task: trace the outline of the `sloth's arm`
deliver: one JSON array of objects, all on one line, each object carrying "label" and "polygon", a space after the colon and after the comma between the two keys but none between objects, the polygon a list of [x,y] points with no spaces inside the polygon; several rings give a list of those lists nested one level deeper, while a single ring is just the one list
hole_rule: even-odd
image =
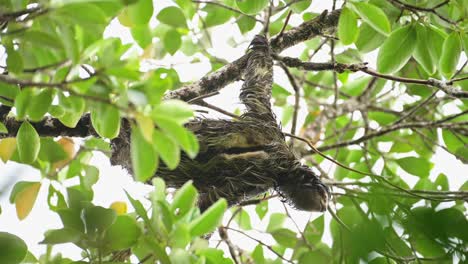
[{"label": "sloth's arm", "polygon": [[240,99],[246,107],[247,111],[243,116],[245,118],[255,118],[264,121],[274,122],[275,118],[272,112],[270,103],[271,95],[271,89],[273,82],[273,61],[270,53],[271,51],[268,40],[264,37],[258,34],[252,41],[249,47],[249,56],[246,68],[244,71],[244,78],[245,80],[240,93]]}]

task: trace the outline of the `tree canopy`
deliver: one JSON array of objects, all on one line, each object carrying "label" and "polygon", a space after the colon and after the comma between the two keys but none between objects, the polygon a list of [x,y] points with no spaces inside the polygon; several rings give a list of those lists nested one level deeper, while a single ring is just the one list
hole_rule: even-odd
[{"label": "tree canopy", "polygon": [[[467,218],[468,180],[466,171],[443,172],[454,166],[467,168],[468,156],[468,0],[367,0],[332,1],[286,0],[1,0],[0,6],[0,158],[3,163],[14,162],[32,167],[41,172],[40,181],[13,181],[13,185],[0,190],[0,194],[9,196],[9,203],[0,206],[15,206],[18,220],[26,219],[36,203],[47,203],[64,227],[44,232],[44,255],[33,254],[28,250],[27,239],[8,232],[8,226],[0,227],[0,263],[360,263],[463,263],[467,262],[468,224]],[[232,112],[206,99],[218,95],[222,89],[238,89],[245,78],[249,57],[247,49],[255,35],[266,35],[273,63],[274,84],[260,100],[270,99],[291,150],[330,187],[332,196],[326,213],[314,213],[306,225],[297,225],[293,209],[286,202],[279,213],[270,206],[280,195],[274,191],[244,200],[230,208],[222,198],[201,213],[197,205],[198,192],[190,180],[177,190],[169,189],[157,173],[158,168],[176,169],[184,157],[195,158],[200,151],[200,140],[186,123],[216,112],[235,122],[242,113],[242,108]],[[114,165],[130,166],[134,180],[154,185],[144,202],[127,193],[128,202],[117,201],[110,205],[95,204],[93,187],[99,180],[100,171],[89,161],[96,152],[104,153]],[[82,250],[82,259],[73,259],[65,253],[51,254],[54,244],[72,243]],[[187,80],[188,70],[180,65],[206,65],[210,71],[196,80]],[[118,152],[114,143],[120,140],[129,143],[129,152]],[[40,188],[49,190],[47,200],[36,199]],[[256,243],[254,248],[245,248],[238,236]],[[234,54],[217,49],[222,46],[242,52]],[[438,157],[442,154],[451,156],[442,162]]]}]

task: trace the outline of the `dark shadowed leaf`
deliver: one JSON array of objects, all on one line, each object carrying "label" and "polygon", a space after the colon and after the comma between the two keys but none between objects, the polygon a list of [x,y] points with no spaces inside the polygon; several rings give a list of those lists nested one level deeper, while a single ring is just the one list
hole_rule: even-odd
[{"label": "dark shadowed leaf", "polygon": [[0,232],[0,263],[9,263],[13,264],[20,263],[25,257],[27,252],[27,246],[25,242],[20,238],[15,235],[5,232]]}]

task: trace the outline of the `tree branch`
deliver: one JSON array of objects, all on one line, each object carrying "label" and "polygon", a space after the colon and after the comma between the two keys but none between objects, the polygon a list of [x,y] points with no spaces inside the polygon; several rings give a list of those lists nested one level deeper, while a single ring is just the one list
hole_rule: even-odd
[{"label": "tree branch", "polygon": [[368,74],[372,76],[394,81],[405,83],[425,85],[435,87],[443,91],[452,97],[461,98],[468,98],[468,92],[461,90],[450,85],[455,81],[459,81],[459,79],[446,82],[431,78],[427,79],[427,80],[402,77],[384,74],[378,72],[366,66],[367,63],[357,64],[329,63],[321,63],[305,62],[296,58],[288,57],[283,57],[278,55],[274,55],[275,59],[283,62],[289,67],[293,67],[304,70],[311,71],[317,71],[332,70],[340,73],[348,70],[353,72],[360,71]]},{"label": "tree branch", "polygon": [[[165,95],[165,99],[178,99],[186,101],[204,94],[211,93],[219,90],[228,84],[234,81],[240,80],[248,59],[248,53],[233,62],[226,65],[220,69],[203,77],[198,81],[184,86],[179,89],[170,92]],[[333,32],[337,25],[340,13],[340,9],[329,13],[325,12],[312,20],[305,22],[297,27],[283,33],[282,35],[275,37],[270,41],[270,45],[273,52],[278,53],[285,49],[312,38],[326,32]]]}]

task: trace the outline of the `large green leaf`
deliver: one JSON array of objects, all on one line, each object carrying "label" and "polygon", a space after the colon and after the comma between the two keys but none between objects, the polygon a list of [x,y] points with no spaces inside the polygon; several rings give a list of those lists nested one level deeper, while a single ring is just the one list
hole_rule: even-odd
[{"label": "large green leaf", "polygon": [[214,230],[218,225],[220,223],[227,208],[227,203],[225,199],[220,199],[212,205],[201,215],[192,221],[189,226],[190,228],[190,232],[192,236],[200,236],[210,232]]},{"label": "large green leaf", "polygon": [[23,122],[18,131],[17,138],[17,146],[18,152],[21,162],[29,164],[33,163],[37,159],[40,149],[40,139],[38,134],[33,126],[28,122]]},{"label": "large green leaf", "polygon": [[185,215],[195,204],[197,200],[197,196],[198,196],[196,188],[193,185],[191,181],[188,181],[175,193],[173,201],[171,205],[171,209],[174,214],[178,217],[181,217]]},{"label": "large green leaf", "polygon": [[355,14],[350,9],[346,7],[342,9],[338,25],[338,36],[341,41],[344,45],[348,45],[356,41],[359,33],[357,25],[357,18]]},{"label": "large green leaf", "polygon": [[391,31],[391,26],[389,21],[384,11],[375,5],[363,2],[351,2],[351,6],[358,15],[378,32],[384,35],[388,35]]},{"label": "large green leaf", "polygon": [[131,217],[127,215],[118,215],[114,223],[107,229],[104,239],[106,247],[112,250],[121,250],[132,247],[136,243],[142,232],[136,221]]},{"label": "large green leaf", "polygon": [[157,19],[163,23],[174,27],[185,28],[187,27],[186,21],[184,13],[180,10],[180,8],[173,6],[169,7],[167,7],[160,11],[158,15],[157,14]]},{"label": "large green leaf", "polygon": [[356,47],[358,48],[360,52],[367,53],[379,47],[383,43],[386,38],[385,35],[382,34],[373,29],[369,24],[364,22],[365,23],[362,23],[359,29],[359,34],[358,38],[355,43]]},{"label": "large green leaf", "polygon": [[102,137],[108,138],[112,139],[118,136],[120,129],[120,114],[119,109],[111,105],[101,103],[95,105],[91,114],[91,119],[93,126],[98,134]]},{"label": "large green leaf", "polygon": [[255,14],[259,13],[261,11],[268,5],[269,1],[267,0],[254,0],[256,1],[248,0],[236,0],[236,4],[237,6],[243,13],[252,15]]},{"label": "large green leaf", "polygon": [[417,40],[416,33],[412,24],[393,31],[380,49],[378,54],[377,61],[377,68],[379,72],[386,74],[394,73],[401,69],[409,60],[416,45]]},{"label": "large green leaf", "polygon": [[116,213],[114,210],[106,208],[99,206],[93,206],[84,209],[82,213],[82,219],[84,220],[86,232],[88,235],[103,234],[116,220]]},{"label": "large green leaf", "polygon": [[136,3],[128,6],[126,12],[128,12],[128,16],[133,25],[144,25],[148,24],[153,14],[154,9],[153,6],[153,0],[137,0]]},{"label": "large green leaf", "polygon": [[179,163],[180,159],[180,149],[174,140],[158,130],[155,130],[153,134],[153,141],[154,147],[156,151],[167,166],[171,170],[176,168]]},{"label": "large green leaf", "polygon": [[138,127],[134,126],[132,129],[131,138],[131,156],[133,171],[135,174],[135,178],[139,181],[145,182],[155,173],[158,166],[158,156],[153,147],[151,143],[146,140]]},{"label": "large green leaf", "polygon": [[443,46],[442,52],[439,63],[440,71],[445,78],[449,79],[452,77],[456,70],[462,49],[460,38],[458,33],[454,31],[445,39]]},{"label": "large green leaf", "polygon": [[176,30],[174,29],[170,29],[164,36],[163,41],[164,47],[169,54],[173,55],[178,51],[181,46],[182,42],[180,33]]},{"label": "large green leaf", "polygon": [[433,166],[433,164],[426,159],[422,158],[412,157],[405,157],[407,158],[402,158],[397,160],[397,162],[401,167],[404,170],[409,173],[422,178],[426,178],[428,177]]},{"label": "large green leaf", "polygon": [[40,242],[42,244],[55,244],[70,243],[74,243],[79,241],[82,235],[82,233],[76,229],[68,228],[64,227],[66,228],[59,229],[49,230],[45,233],[44,238],[45,239]]},{"label": "large green leaf", "polygon": [[15,235],[5,232],[0,232],[0,263],[9,263],[13,264],[20,263],[25,257],[27,252],[27,246],[25,242],[20,238]]},{"label": "large green leaf", "polygon": [[423,68],[427,73],[431,74],[435,73],[437,64],[433,61],[432,56],[428,56],[430,53],[430,49],[433,49],[432,44],[429,37],[429,33],[427,28],[419,24],[417,24],[415,28],[417,35],[417,43],[413,53],[413,56]]}]

